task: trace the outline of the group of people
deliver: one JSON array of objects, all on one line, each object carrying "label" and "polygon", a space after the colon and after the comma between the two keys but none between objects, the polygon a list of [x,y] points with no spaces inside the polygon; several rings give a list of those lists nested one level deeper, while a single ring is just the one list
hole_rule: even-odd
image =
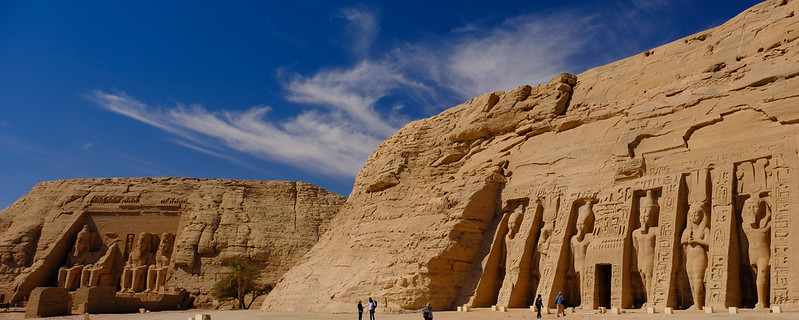
[{"label": "group of people", "polygon": [[362,316],[363,314],[364,308],[368,308],[370,318],[369,319],[369,320],[373,320],[375,319],[374,314],[377,307],[377,301],[372,299],[373,298],[369,297],[367,305],[365,306],[361,303],[363,302],[359,300],[357,306],[359,318],[357,319],[362,320]]},{"label": "group of people", "polygon": [[[358,319],[362,320],[363,310],[368,307],[370,318],[369,320],[374,320],[374,313],[377,306],[377,301],[369,297],[368,302],[365,307],[359,299],[357,306],[358,314]],[[425,307],[421,309],[422,314],[424,320],[433,320],[433,314],[431,304],[428,302]]]},{"label": "group of people", "polygon": [[[558,294],[555,299],[555,303],[557,307],[557,317],[560,317],[561,313],[565,317],[566,315],[564,307],[565,299],[562,294],[562,292],[558,292]],[[537,313],[537,319],[542,317],[541,313],[544,306],[541,294],[538,294],[535,300],[534,305],[535,309]]]},{"label": "group of people", "polygon": [[[357,306],[358,314],[358,319],[362,320],[362,315],[365,308],[368,308],[370,317],[369,320],[374,320],[374,313],[378,302],[370,297],[365,307],[359,299]],[[555,303],[557,307],[557,317],[560,317],[561,313],[565,318],[566,315],[564,307],[565,299],[562,294],[563,293],[559,291],[555,299]],[[544,306],[541,294],[538,294],[534,302],[534,306],[537,313],[537,318],[543,317],[541,313]],[[433,320],[433,314],[431,304],[428,302],[421,310],[424,320]]]}]

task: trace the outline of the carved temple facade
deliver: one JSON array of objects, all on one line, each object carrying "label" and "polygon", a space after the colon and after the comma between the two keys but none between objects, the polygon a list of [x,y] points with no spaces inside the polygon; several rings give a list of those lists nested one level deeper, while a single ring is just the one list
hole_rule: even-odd
[{"label": "carved temple facade", "polygon": [[0,221],[0,292],[5,303],[26,300],[35,287],[62,287],[73,293],[80,288],[93,287],[113,288],[119,301],[150,301],[166,294],[176,295],[185,290],[202,299],[201,303],[211,303],[208,295],[212,285],[228,270],[227,264],[234,260],[245,260],[261,270],[265,281],[274,282],[317,241],[345,198],[307,183],[283,181],[256,181],[174,178],[120,178],[116,179],[84,179],[53,181],[39,184],[27,195],[3,212]]},{"label": "carved temple facade", "polygon": [[688,149],[651,154],[645,157],[646,169],[632,174],[618,171],[612,185],[595,189],[586,188],[576,189],[566,185],[537,186],[526,196],[522,190],[503,196],[503,215],[491,238],[490,251],[483,259],[481,279],[468,303],[471,307],[505,306],[525,308],[532,305],[536,294],[541,294],[546,304],[553,308],[556,295],[561,291],[568,306],[592,309],[600,307],[640,308],[645,307],[699,308],[703,306],[757,308],[796,303],[799,281],[789,273],[799,271],[798,249],[789,245],[797,242],[797,234],[789,231],[797,223],[791,208],[797,204],[797,134],[791,133],[762,137],[758,142],[724,143],[694,151]]}]

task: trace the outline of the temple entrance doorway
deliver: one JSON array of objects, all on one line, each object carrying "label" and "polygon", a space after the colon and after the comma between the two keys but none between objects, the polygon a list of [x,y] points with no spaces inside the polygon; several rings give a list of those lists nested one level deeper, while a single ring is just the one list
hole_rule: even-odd
[{"label": "temple entrance doorway", "polygon": [[609,309],[611,302],[611,285],[612,281],[611,264],[600,264],[596,266],[596,278],[595,287],[596,296],[595,298],[598,303],[598,307],[604,307]]}]

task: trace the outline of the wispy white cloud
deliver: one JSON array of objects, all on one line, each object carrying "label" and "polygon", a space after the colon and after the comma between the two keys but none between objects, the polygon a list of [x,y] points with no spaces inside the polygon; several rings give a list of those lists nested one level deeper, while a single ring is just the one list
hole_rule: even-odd
[{"label": "wispy white cloud", "polygon": [[89,98],[103,108],[143,122],[175,135],[177,143],[193,150],[235,162],[228,154],[230,150],[328,175],[353,177],[376,146],[413,118],[431,113],[486,92],[511,89],[524,84],[538,84],[567,69],[570,57],[586,47],[585,33],[592,27],[592,19],[566,13],[550,15],[519,15],[492,26],[469,24],[455,28],[451,32],[412,43],[405,42],[379,54],[372,54],[373,42],[378,38],[379,20],[376,12],[361,8],[348,8],[339,12],[349,23],[348,31],[354,42],[348,46],[356,60],[348,65],[324,68],[312,74],[293,74],[283,68],[278,73],[284,87],[286,100],[304,107],[303,111],[285,119],[270,119],[268,106],[257,106],[245,111],[210,111],[199,105],[151,106],[121,92],[94,91]]},{"label": "wispy white cloud", "polygon": [[375,61],[363,60],[353,68],[321,71],[312,76],[307,77],[296,75],[285,85],[288,92],[287,99],[293,102],[318,105],[328,108],[336,116],[349,118],[353,123],[362,127],[365,132],[385,138],[397,130],[400,124],[393,122],[375,109],[379,100],[399,88],[406,90],[427,90],[426,86],[420,82],[410,80],[391,64],[384,61]]},{"label": "wispy white cloud", "polygon": [[491,27],[473,25],[455,30],[445,38],[425,47],[412,46],[410,52],[405,52],[402,61],[409,65],[418,66],[430,71],[430,78],[434,80],[441,86],[455,91],[463,98],[467,99],[486,92],[511,89],[526,84],[536,84],[545,82],[555,75],[568,69],[569,59],[583,48],[586,43],[581,34],[588,26],[590,19],[567,14],[557,14],[549,16],[523,15],[509,18],[499,25]]},{"label": "wispy white cloud", "polygon": [[352,42],[350,51],[355,56],[359,58],[364,58],[368,57],[372,44],[376,39],[379,32],[379,26],[377,14],[372,10],[362,7],[358,8],[344,8],[339,11],[339,16],[348,21],[348,36]]},{"label": "wispy white cloud", "polygon": [[89,153],[94,146],[94,144],[89,142],[90,143],[85,143],[82,147],[83,150]]},{"label": "wispy white cloud", "polygon": [[192,142],[193,149],[215,156],[219,156],[230,149],[267,160],[279,162],[308,170],[332,175],[353,176],[362,167],[363,160],[381,140],[358,131],[357,126],[339,119],[320,116],[314,111],[304,113],[296,117],[279,122],[270,122],[264,118],[270,108],[261,106],[244,111],[230,111],[210,112],[199,105],[186,106],[180,105],[166,108],[149,106],[122,92],[116,93],[93,91],[89,98],[101,107],[165,130],[181,138]]}]

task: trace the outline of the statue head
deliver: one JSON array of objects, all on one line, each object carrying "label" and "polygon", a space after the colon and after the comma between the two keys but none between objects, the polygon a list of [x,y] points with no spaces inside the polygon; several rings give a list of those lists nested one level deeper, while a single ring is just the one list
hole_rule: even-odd
[{"label": "statue head", "polygon": [[588,232],[587,228],[591,226],[592,221],[593,217],[593,208],[592,210],[593,203],[589,200],[579,208],[576,226],[578,234],[582,235]]},{"label": "statue head", "polygon": [[151,251],[152,243],[152,234],[146,232],[142,232],[139,237],[137,246],[138,248],[142,253]]},{"label": "statue head", "polygon": [[691,204],[688,210],[688,218],[691,223],[698,225],[702,222],[705,217],[705,203],[701,201],[695,202]]},{"label": "statue head", "polygon": [[519,229],[522,221],[524,208],[520,205],[510,214],[508,222],[509,233],[512,238]]},{"label": "statue head", "polygon": [[645,196],[641,199],[640,204],[640,214],[639,219],[642,227],[649,226],[652,220],[657,218],[659,211],[659,206],[652,190],[648,190]]},{"label": "statue head", "polygon": [[85,251],[89,251],[91,243],[90,233],[90,229],[88,225],[84,225],[81,231],[79,232],[73,248],[74,253],[77,255]]}]

